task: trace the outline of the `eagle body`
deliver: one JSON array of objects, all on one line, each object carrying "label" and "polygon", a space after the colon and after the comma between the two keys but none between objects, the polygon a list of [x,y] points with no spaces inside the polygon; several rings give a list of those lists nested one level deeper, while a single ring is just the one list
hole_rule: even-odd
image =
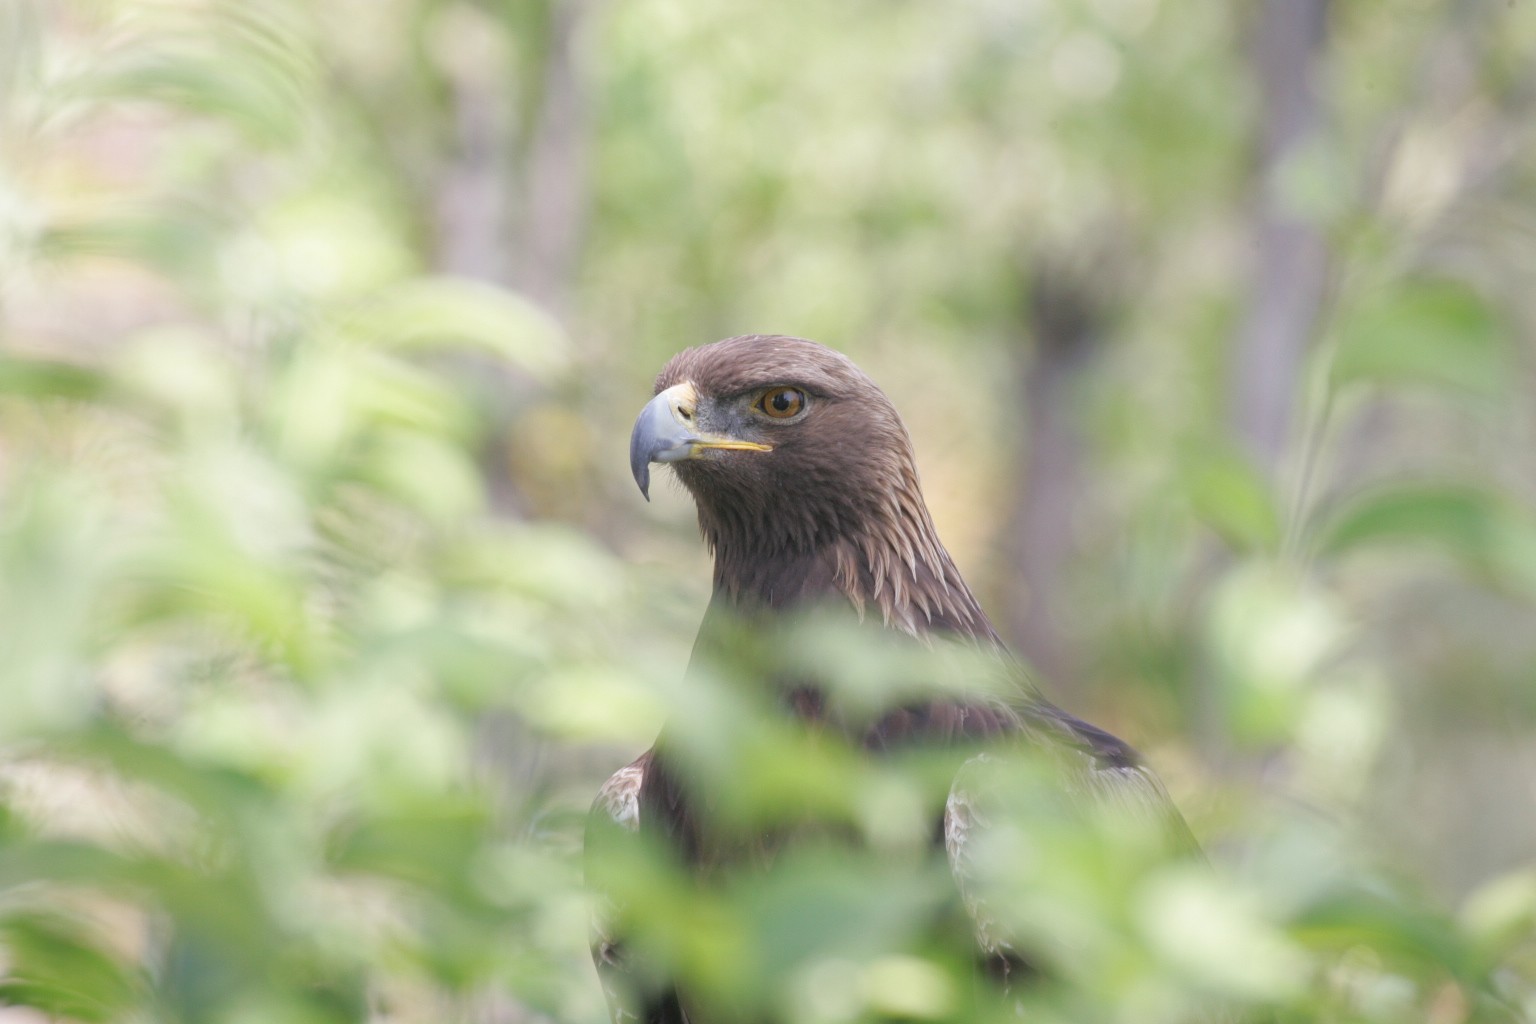
[{"label": "eagle body", "polygon": [[[984,902],[968,891],[970,838],[984,822],[977,770],[989,746],[1018,742],[1057,752],[1069,767],[1067,785],[1086,800],[1104,797],[1188,835],[1159,782],[1125,742],[1047,703],[1029,684],[939,540],[920,488],[910,436],[888,398],[850,359],[813,341],[785,336],[748,335],[682,351],[665,366],[631,436],[631,469],[645,493],[652,464],[669,464],[696,503],[701,533],[714,558],[713,596],[695,644],[690,673],[731,656],[745,634],[761,641],[809,613],[849,614],[894,646],[952,644],[974,651],[1010,681],[1013,692],[1002,698],[926,694],[863,718],[842,716],[817,680],[768,668],[753,681],[783,713],[813,728],[828,729],[871,756],[915,748],[955,752],[953,783],[935,832],[973,925],[979,961],[1006,984],[1024,965]],[[740,834],[715,826],[709,790],[674,753],[668,725],[652,748],[611,776],[598,795],[589,824],[589,844],[650,836],[669,847],[687,871],[703,876],[724,865],[759,863],[766,852],[794,839],[794,831]],[[675,985],[635,984],[636,965],[610,914],[596,924],[593,953],[616,1022],[710,1022]]]}]

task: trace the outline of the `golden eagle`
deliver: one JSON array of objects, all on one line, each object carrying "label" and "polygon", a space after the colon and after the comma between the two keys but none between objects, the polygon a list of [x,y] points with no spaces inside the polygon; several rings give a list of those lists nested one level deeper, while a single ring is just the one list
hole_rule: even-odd
[{"label": "golden eagle", "polygon": [[[630,453],[633,476],[647,498],[651,463],[669,464],[696,501],[699,526],[714,559],[713,594],[693,655],[733,642],[727,619],[766,625],[809,607],[837,604],[894,635],[928,645],[949,638],[978,650],[1010,678],[1015,693],[1007,700],[926,695],[844,729],[850,742],[872,753],[915,744],[968,750],[1015,739],[1054,750],[1068,766],[1064,791],[1164,826],[1177,844],[1194,844],[1159,781],[1121,740],[1058,709],[1034,692],[940,541],[923,498],[909,434],[887,396],[848,358],[810,340],[750,334],[683,351],[666,364],[633,428]],[[589,836],[649,835],[668,845],[690,870],[705,871],[733,857],[733,851],[711,846],[710,808],[670,749],[665,727],[655,746],[613,775],[601,789],[589,823]],[[968,892],[968,833],[987,819],[977,811],[974,758],[967,752],[935,828],[972,921],[981,964],[1004,985],[1026,966],[983,901]],[[598,923],[592,953],[616,1022],[698,1024],[705,1017],[674,984],[635,984],[632,954],[609,921]],[[786,682],[765,670],[760,686],[771,689],[788,714],[823,724],[831,715],[815,681]]]}]

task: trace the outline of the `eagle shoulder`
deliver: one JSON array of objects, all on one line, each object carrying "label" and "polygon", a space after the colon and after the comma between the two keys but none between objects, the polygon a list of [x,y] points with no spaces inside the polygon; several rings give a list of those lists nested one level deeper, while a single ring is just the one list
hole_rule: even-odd
[{"label": "eagle shoulder", "polygon": [[652,1019],[643,1000],[638,1000],[633,990],[634,968],[623,942],[614,928],[622,909],[601,880],[603,854],[613,842],[630,843],[640,824],[640,798],[652,752],[648,751],[634,761],[613,773],[599,790],[588,815],[585,845],[587,885],[596,898],[590,924],[590,945],[593,961],[608,1004],[613,1024],[645,1024]]},{"label": "eagle shoulder", "polygon": [[604,815],[626,831],[633,832],[638,831],[640,819],[640,794],[644,783],[647,765],[650,756],[648,752],[639,758],[614,772],[603,785],[595,798],[591,814]]}]

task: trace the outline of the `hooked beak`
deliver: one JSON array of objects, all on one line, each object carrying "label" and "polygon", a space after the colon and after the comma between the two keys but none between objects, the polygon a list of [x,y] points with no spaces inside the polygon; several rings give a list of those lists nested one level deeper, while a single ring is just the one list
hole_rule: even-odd
[{"label": "hooked beak", "polygon": [[654,462],[670,463],[696,457],[705,450],[771,451],[772,446],[699,431],[696,425],[698,401],[697,391],[691,382],[684,382],[660,392],[643,409],[637,419],[631,435],[630,462],[633,476],[643,495],[649,500],[648,490],[650,479],[649,465]]}]

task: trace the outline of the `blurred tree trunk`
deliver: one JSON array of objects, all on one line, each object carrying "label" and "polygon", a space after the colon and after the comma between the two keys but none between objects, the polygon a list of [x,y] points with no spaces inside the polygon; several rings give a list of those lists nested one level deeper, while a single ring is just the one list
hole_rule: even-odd
[{"label": "blurred tree trunk", "polygon": [[[467,60],[448,74],[453,129],[453,152],[442,172],[436,209],[439,260],[443,270],[511,287],[564,321],[587,215],[587,102],[574,51],[578,32],[592,5],[584,0],[539,0],[531,4],[506,5],[496,19],[477,28],[500,32],[514,56],[497,52],[494,59]],[[538,385],[502,361],[466,356],[466,383],[496,412],[482,461],[492,510],[500,516],[521,517],[529,513],[527,498],[519,489],[512,459],[513,411],[535,405]]]},{"label": "blurred tree trunk", "polygon": [[1262,468],[1272,475],[1277,471],[1288,441],[1301,371],[1323,300],[1327,258],[1325,239],[1319,227],[1293,206],[1286,193],[1287,178],[1295,164],[1318,139],[1324,121],[1316,87],[1325,47],[1329,0],[1262,0],[1257,23],[1253,57],[1260,101],[1260,131],[1256,194],[1252,216],[1253,276],[1247,309],[1237,336],[1231,367],[1230,413],[1235,434]]},{"label": "blurred tree trunk", "polygon": [[1107,314],[1103,261],[1053,253],[1036,260],[1026,312],[1028,334],[1033,338],[1033,348],[1019,347],[1017,387],[1025,448],[1019,463],[1007,526],[1012,571],[1005,585],[1007,626],[1012,641],[1042,677],[1059,687],[1069,685],[1076,668],[1073,631],[1057,616],[1065,597],[1061,592],[1075,542],[1074,529],[1084,498],[1083,463],[1086,449],[1077,416],[1078,397],[1084,378],[1101,343]]},{"label": "blurred tree trunk", "polygon": [[[448,69],[448,89],[453,150],[438,180],[436,213],[439,262],[444,270],[513,287],[561,317],[575,269],[587,213],[587,99],[575,55],[577,35],[592,6],[588,0],[539,0],[531,4],[508,5],[498,20],[466,27],[461,33],[501,31],[504,43]],[[517,55],[500,52],[507,46]]]},{"label": "blurred tree trunk", "polygon": [[[1324,63],[1330,0],[1261,0],[1251,50],[1259,107],[1255,187],[1250,209],[1251,279],[1246,307],[1234,343],[1231,361],[1228,415],[1233,436],[1280,494],[1280,476],[1290,444],[1302,373],[1324,302],[1328,251],[1321,226],[1298,207],[1291,185],[1299,163],[1320,143],[1325,120],[1318,87]],[[1207,753],[1225,763],[1225,771],[1245,770],[1274,778],[1287,771],[1287,759],[1275,754],[1244,763],[1231,747],[1226,726],[1221,720],[1222,696],[1211,691],[1215,684],[1208,674],[1197,681],[1197,729]],[[1202,572],[1214,574],[1229,562],[1225,551],[1213,551]]]},{"label": "blurred tree trunk", "polygon": [[550,0],[543,11],[548,35],[541,51],[542,67],[533,87],[538,90],[523,142],[518,171],[520,202],[514,281],[519,290],[562,318],[566,312],[587,217],[588,183],[587,137],[590,127],[584,86],[575,57],[577,34],[592,5],[586,0]]},{"label": "blurred tree trunk", "polygon": [[506,182],[512,162],[512,127],[505,113],[505,77],[484,66],[491,60],[471,61],[449,68],[448,96],[452,146],[434,189],[438,264],[445,272],[497,283],[510,283],[509,189]]}]

